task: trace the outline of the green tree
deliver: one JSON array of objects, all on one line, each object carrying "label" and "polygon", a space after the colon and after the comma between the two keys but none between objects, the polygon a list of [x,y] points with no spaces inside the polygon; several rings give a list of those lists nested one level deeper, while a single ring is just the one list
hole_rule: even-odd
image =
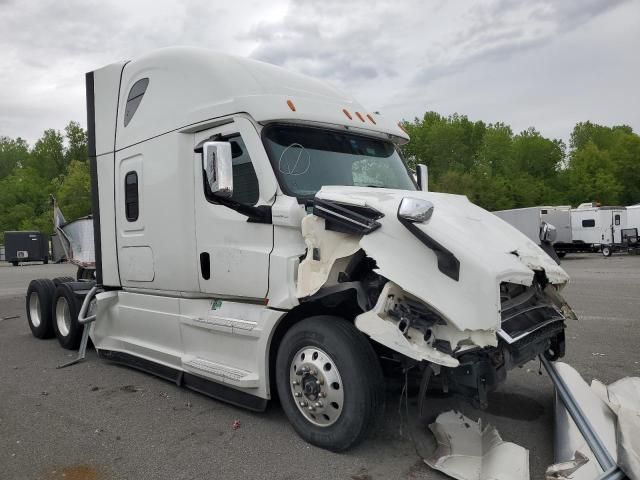
[{"label": "green tree", "polygon": [[67,147],[64,156],[65,162],[67,165],[74,160],[84,162],[88,162],[87,137],[87,133],[80,125],[78,122],[71,121],[65,128],[65,136],[67,143]]},{"label": "green tree", "polygon": [[29,156],[29,148],[27,142],[21,138],[13,139],[6,137],[0,137],[0,179],[4,178],[11,174],[16,167],[23,165]]}]

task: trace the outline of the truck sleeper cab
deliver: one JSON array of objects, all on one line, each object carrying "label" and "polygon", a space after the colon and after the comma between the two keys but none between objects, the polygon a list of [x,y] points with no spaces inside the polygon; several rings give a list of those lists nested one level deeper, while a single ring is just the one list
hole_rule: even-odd
[{"label": "truck sleeper cab", "polygon": [[452,388],[485,403],[487,392],[505,377],[506,371],[543,353],[555,359],[564,354],[564,321],[572,313],[559,293],[568,280],[566,273],[536,245],[500,219],[469,202],[464,196],[428,192],[424,181],[418,188],[396,148],[409,140],[405,132],[381,115],[369,113],[350,97],[321,82],[262,63],[191,48],[169,48],[129,62],[116,63],[87,74],[87,104],[96,251],[96,318],[89,333],[100,357],[145,370],[211,396],[260,411],[276,393],[292,425],[306,441],[337,452],[358,443],[383,412],[384,376],[410,371],[444,380]]}]

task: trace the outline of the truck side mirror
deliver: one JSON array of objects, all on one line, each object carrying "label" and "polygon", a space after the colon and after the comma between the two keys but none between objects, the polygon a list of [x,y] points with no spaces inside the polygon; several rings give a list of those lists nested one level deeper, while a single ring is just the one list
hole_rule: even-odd
[{"label": "truck side mirror", "polygon": [[422,164],[418,164],[416,167],[416,174],[418,186],[421,191],[428,191],[428,169],[426,165]]},{"label": "truck side mirror", "polygon": [[232,151],[230,142],[209,141],[202,144],[203,160],[203,166],[210,189],[212,193],[218,196],[227,198],[232,196],[233,191]]}]

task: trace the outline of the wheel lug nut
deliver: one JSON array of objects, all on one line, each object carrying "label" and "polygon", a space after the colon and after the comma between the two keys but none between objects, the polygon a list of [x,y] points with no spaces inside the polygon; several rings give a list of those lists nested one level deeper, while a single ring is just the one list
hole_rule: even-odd
[{"label": "wheel lug nut", "polygon": [[305,401],[300,401],[299,404],[301,407],[305,407],[307,406],[307,402]]},{"label": "wheel lug nut", "polygon": [[325,398],[326,396],[327,395],[323,392],[320,392],[318,396],[321,398]]},{"label": "wheel lug nut", "polygon": [[321,408],[323,406],[322,402],[315,402],[314,406],[317,408]]},{"label": "wheel lug nut", "polygon": [[294,395],[296,397],[300,397],[303,395],[299,392],[295,392]]},{"label": "wheel lug nut", "polygon": [[292,383],[293,386],[295,386],[299,385],[299,382],[296,380],[295,379]]},{"label": "wheel lug nut", "polygon": [[316,385],[323,385],[324,383],[325,382],[321,379],[315,381]]},{"label": "wheel lug nut", "polygon": [[308,410],[310,411],[314,411],[315,409],[314,407],[310,405],[309,407],[308,405]]}]

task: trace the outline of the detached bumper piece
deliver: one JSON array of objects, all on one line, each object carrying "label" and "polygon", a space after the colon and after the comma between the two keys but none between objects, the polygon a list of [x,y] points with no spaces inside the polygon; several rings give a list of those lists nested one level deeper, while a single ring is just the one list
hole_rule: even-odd
[{"label": "detached bumper piece", "polygon": [[476,422],[455,411],[449,411],[439,415],[434,423],[428,426],[436,438],[437,446],[435,451],[424,460],[429,466],[442,472],[453,478],[461,480],[529,480],[529,452],[525,448],[510,442],[503,441],[497,430],[489,424],[484,428],[481,421]]}]

